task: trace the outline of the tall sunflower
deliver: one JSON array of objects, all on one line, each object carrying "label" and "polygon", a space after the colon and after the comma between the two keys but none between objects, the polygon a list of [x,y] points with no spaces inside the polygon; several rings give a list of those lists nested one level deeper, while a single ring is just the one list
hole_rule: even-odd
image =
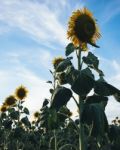
[{"label": "tall sunflower", "polygon": [[27,96],[28,91],[25,87],[21,85],[21,86],[16,89],[15,93],[15,97],[21,100],[25,99]]},{"label": "tall sunflower", "polygon": [[73,42],[74,46],[78,47],[79,45],[82,49],[83,47],[83,50],[87,50],[87,43],[88,43],[96,47],[99,47],[94,43],[96,43],[96,39],[97,41],[101,36],[97,25],[96,20],[93,16],[91,12],[86,8],[84,8],[79,10],[78,10],[74,12],[73,13],[68,23],[68,28],[67,35],[68,39],[69,39]]}]

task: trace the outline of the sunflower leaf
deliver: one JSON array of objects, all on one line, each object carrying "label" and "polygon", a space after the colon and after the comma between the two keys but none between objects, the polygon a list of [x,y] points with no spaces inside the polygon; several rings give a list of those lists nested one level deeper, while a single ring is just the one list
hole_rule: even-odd
[{"label": "sunflower leaf", "polygon": [[23,111],[24,111],[25,114],[29,115],[29,111],[28,108],[25,107]]},{"label": "sunflower leaf", "polygon": [[89,68],[85,68],[87,69],[83,69],[80,73],[76,80],[74,82],[71,88],[72,88],[73,91],[77,94],[82,96],[86,96],[86,93],[87,95],[94,86],[94,81],[95,83],[94,78],[94,76]]},{"label": "sunflower leaf", "polygon": [[24,116],[21,120],[22,123],[26,126],[30,126],[30,122],[27,116],[25,118]]},{"label": "sunflower leaf", "polygon": [[104,110],[101,106],[102,105],[100,105],[96,103],[97,104],[86,104],[83,111],[81,118],[81,122],[86,124],[93,127],[92,128],[90,135],[91,133],[91,135],[96,137],[99,136],[103,136],[108,130],[108,124],[106,116]]},{"label": "sunflower leaf", "polygon": [[45,83],[49,83],[52,84],[52,81],[48,81]]},{"label": "sunflower leaf", "polygon": [[66,105],[68,101],[69,101],[72,96],[72,93],[70,89],[63,87],[59,86],[61,87],[57,87],[54,91],[52,98],[51,107],[52,108],[56,109],[57,112],[62,106]]},{"label": "sunflower leaf", "polygon": [[69,43],[66,48],[66,50],[65,55],[68,56],[73,52],[74,52],[75,48],[73,44],[74,43]]},{"label": "sunflower leaf", "polygon": [[73,58],[70,57],[66,59],[59,63],[56,69],[56,72],[61,72],[65,70],[68,66],[72,65],[71,61],[69,61]]},{"label": "sunflower leaf", "polygon": [[103,72],[101,72],[103,71],[99,69],[99,60],[98,59],[93,53],[89,52],[86,58],[85,56],[82,58],[84,63],[85,63],[90,67],[94,69],[98,72],[100,76],[104,76]]},{"label": "sunflower leaf", "polygon": [[96,94],[103,96],[108,96],[113,95],[117,93],[119,93],[120,95],[120,90],[110,84],[109,84],[105,81],[102,79],[100,79],[95,82],[94,90]]}]

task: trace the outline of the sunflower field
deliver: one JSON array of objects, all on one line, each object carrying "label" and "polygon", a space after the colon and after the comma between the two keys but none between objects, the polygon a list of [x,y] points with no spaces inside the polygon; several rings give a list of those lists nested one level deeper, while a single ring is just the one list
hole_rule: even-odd
[{"label": "sunflower field", "polygon": [[[42,106],[39,111],[36,111],[32,120],[30,118],[30,113],[28,108],[24,106],[24,103],[28,94],[27,88],[22,85],[16,89],[14,94],[7,97],[3,103],[0,109],[0,150],[120,150],[120,119],[117,117],[109,124],[105,113],[105,109],[109,100],[109,96],[113,96],[116,101],[120,102],[120,90],[115,87],[107,82],[104,78],[104,73],[99,67],[99,60],[89,49],[88,44],[89,44],[96,48],[100,47],[95,43],[101,36],[97,22],[93,15],[87,8],[75,10],[69,20],[68,24],[67,37],[72,42],[68,44],[65,49],[65,56],[63,57],[59,56],[53,59],[52,63],[53,65],[53,70],[49,70],[52,77],[51,81],[46,82],[52,86],[49,91],[51,95],[50,99],[46,98],[43,102]],[[74,101],[76,105],[77,109],[77,119],[73,117],[73,112],[67,107],[67,103],[71,100]],[[69,55],[74,54],[74,58]],[[75,60],[77,65],[72,62]],[[83,54],[87,51],[87,55]]]}]

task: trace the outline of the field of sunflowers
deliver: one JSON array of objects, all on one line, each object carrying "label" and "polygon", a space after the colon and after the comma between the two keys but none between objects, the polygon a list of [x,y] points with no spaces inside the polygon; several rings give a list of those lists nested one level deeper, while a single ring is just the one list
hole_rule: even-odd
[{"label": "field of sunflowers", "polygon": [[[71,42],[66,46],[65,53],[65,57],[57,57],[53,59],[53,70],[49,70],[53,78],[51,81],[47,81],[48,84],[51,84],[51,89],[49,90],[51,95],[50,99],[46,98],[43,102],[42,106],[39,111],[35,111],[33,120],[30,119],[30,114],[29,109],[24,106],[24,103],[28,94],[27,88],[22,85],[16,89],[14,94],[7,97],[3,103],[0,109],[0,150],[120,150],[120,120],[117,116],[109,125],[105,112],[105,109],[109,100],[109,96],[113,96],[116,101],[120,102],[120,90],[115,87],[107,82],[104,78],[104,73],[99,67],[99,59],[91,52],[89,50],[88,43],[96,48],[100,47],[95,43],[101,36],[96,20],[92,14],[87,8],[83,8],[74,12],[73,13],[68,23],[68,28],[67,35]],[[70,99],[74,100],[78,110],[78,119],[73,119],[71,110],[67,108],[67,104],[70,100]],[[78,66],[76,66],[71,62],[76,58]],[[75,53],[75,58],[69,56],[73,53]],[[85,51],[88,51],[86,57],[84,54]]]}]

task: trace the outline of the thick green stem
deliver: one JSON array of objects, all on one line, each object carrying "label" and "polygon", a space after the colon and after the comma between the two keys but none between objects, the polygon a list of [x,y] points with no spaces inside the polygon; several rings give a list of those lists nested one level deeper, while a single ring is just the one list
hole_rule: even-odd
[{"label": "thick green stem", "polygon": [[54,130],[54,134],[55,144],[55,150],[57,150],[57,139],[56,134],[56,130]]},{"label": "thick green stem", "polygon": [[[81,115],[83,108],[83,102],[81,96],[80,95],[78,96],[79,102],[79,150],[84,150],[85,149],[84,146],[84,131],[83,124],[82,126],[80,119],[81,121]],[[78,62],[78,70],[81,71],[81,49],[79,49],[77,54]]]}]

